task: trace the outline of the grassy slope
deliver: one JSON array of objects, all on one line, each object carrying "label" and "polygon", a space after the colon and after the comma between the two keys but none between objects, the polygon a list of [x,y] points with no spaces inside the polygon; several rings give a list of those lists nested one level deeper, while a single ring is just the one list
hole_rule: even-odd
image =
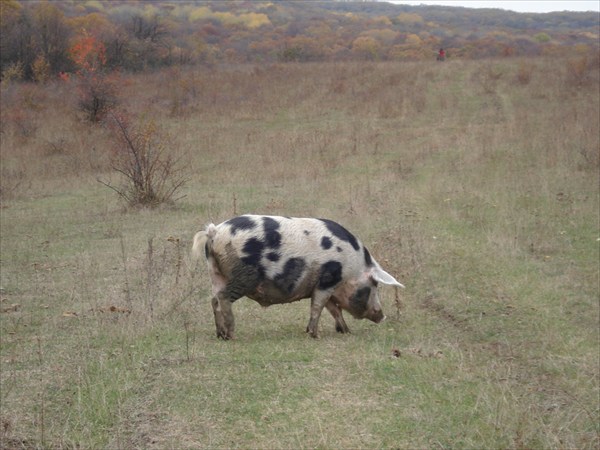
[{"label": "grassy slope", "polygon": [[[3,125],[2,155],[4,200],[1,215],[1,330],[2,444],[8,447],[65,446],[138,448],[223,447],[287,448],[426,447],[596,447],[598,443],[598,73],[593,69],[573,80],[570,61],[509,61],[452,63],[296,65],[191,72],[173,71],[128,80],[126,101],[131,111],[150,116],[172,133],[174,146],[188,163],[190,181],[177,208],[124,212],[113,194],[94,179],[111,176],[104,155],[109,147],[106,134],[74,120],[72,102],[60,102],[68,93],[28,87],[27,96],[4,91],[3,114],[17,108],[37,126],[25,132],[17,116]],[[337,335],[326,312],[322,321],[322,339],[314,342],[303,333],[309,315],[306,301],[264,310],[246,299],[236,303],[237,341],[223,343],[215,339],[206,272],[186,259],[191,237],[206,221],[221,221],[234,213],[259,212],[330,217],[345,224],[365,241],[382,265],[406,284],[398,310],[393,289],[381,289],[388,320],[381,325],[349,320],[353,335]],[[518,73],[530,70],[531,81],[518,83]],[[60,104],[65,114],[47,115]]]}]

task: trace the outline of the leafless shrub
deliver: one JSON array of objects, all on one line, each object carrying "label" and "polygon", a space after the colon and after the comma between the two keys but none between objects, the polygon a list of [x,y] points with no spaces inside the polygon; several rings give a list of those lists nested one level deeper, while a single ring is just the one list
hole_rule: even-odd
[{"label": "leafless shrub", "polygon": [[86,119],[92,122],[100,122],[110,110],[117,105],[116,84],[115,77],[101,76],[81,76],[78,81],[79,104],[79,108],[85,115]]},{"label": "leafless shrub", "polygon": [[131,124],[124,115],[111,113],[108,123],[113,135],[115,146],[111,164],[112,169],[124,176],[124,185],[116,187],[100,180],[99,181],[115,191],[131,206],[144,206],[155,207],[161,204],[176,202],[175,194],[186,182],[177,160],[167,152],[167,145],[171,141],[168,135],[159,129],[154,122],[150,121],[136,126]]}]

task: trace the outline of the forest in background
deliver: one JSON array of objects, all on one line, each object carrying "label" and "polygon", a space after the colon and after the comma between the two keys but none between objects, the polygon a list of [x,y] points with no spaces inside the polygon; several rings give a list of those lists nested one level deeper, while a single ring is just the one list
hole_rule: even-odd
[{"label": "forest in background", "polygon": [[76,59],[83,44],[102,46],[102,68],[136,71],[176,65],[235,63],[334,61],[409,61],[433,59],[439,47],[445,48],[449,57],[474,59],[491,57],[584,54],[597,53],[599,46],[599,15],[594,12],[519,13],[496,9],[475,9],[458,7],[397,5],[383,2],[296,2],[282,1],[260,2],[241,1],[221,2],[189,1],[87,0],[26,1],[0,0],[0,71],[3,80],[19,79],[44,81],[63,72],[74,72],[81,68]]}]

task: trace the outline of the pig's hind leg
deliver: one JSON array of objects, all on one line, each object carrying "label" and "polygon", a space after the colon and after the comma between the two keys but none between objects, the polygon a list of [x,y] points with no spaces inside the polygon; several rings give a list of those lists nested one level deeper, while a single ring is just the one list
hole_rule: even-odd
[{"label": "pig's hind leg", "polygon": [[226,340],[234,339],[234,333],[235,323],[232,308],[232,302],[220,293],[212,297],[212,304],[215,321],[217,337]]}]

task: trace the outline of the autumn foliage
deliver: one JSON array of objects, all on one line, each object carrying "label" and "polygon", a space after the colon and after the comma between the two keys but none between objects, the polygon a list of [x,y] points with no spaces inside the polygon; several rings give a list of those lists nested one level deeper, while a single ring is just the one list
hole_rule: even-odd
[{"label": "autumn foliage", "polygon": [[104,44],[94,37],[86,33],[84,33],[81,37],[76,40],[69,53],[71,58],[77,67],[80,74],[85,73],[96,73],[101,71],[106,65],[106,49]]},{"label": "autumn foliage", "polygon": [[84,33],[80,38],[76,39],[69,52],[71,58],[76,65],[77,83],[79,98],[79,107],[86,114],[86,118],[92,122],[99,122],[117,102],[116,95],[116,75],[106,73],[106,49],[103,43],[89,33]]},{"label": "autumn foliage", "polygon": [[600,34],[597,15],[593,12],[560,12],[545,14],[530,14],[491,9],[399,5],[383,2],[211,2],[127,1],[123,0],[74,2],[66,0],[33,1],[1,0],[0,5],[0,72],[3,79],[14,79],[19,76],[28,80],[45,81],[62,72],[96,72],[105,68],[135,71],[192,64],[338,61],[400,61],[435,60],[439,48],[446,48],[448,58],[472,59],[515,56],[550,56],[569,55],[585,47],[588,54],[598,53]]}]

